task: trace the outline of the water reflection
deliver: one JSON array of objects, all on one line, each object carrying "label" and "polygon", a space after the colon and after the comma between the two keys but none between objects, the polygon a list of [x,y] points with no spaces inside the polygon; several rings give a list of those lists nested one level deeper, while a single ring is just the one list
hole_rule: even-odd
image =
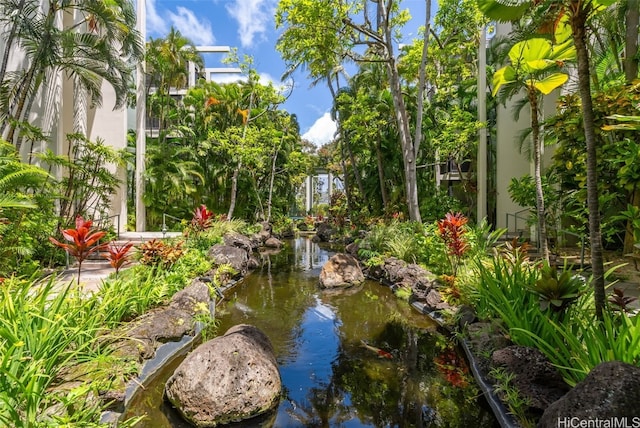
[{"label": "water reflection", "polygon": [[[404,302],[398,301],[387,288],[368,281],[362,287],[339,294],[324,294],[317,286],[319,271],[331,255],[306,238],[290,241],[287,249],[278,254],[264,254],[262,267],[235,287],[219,310],[220,333],[239,323],[253,324],[266,333],[274,345],[284,386],[283,398],[277,410],[267,417],[232,425],[236,427],[464,427],[496,427],[493,415],[477,403],[474,390],[449,383],[434,362],[448,340],[437,333],[435,325]],[[177,426],[159,422],[171,418],[149,414],[150,427]],[[362,346],[363,341],[390,354],[392,359],[380,358],[376,352]]]}]

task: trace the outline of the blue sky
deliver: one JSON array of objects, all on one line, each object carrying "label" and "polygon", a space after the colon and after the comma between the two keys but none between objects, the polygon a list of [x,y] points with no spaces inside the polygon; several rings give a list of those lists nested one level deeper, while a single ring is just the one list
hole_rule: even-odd
[{"label": "blue sky", "polygon": [[[237,48],[240,57],[246,54],[254,57],[254,66],[264,81],[273,81],[275,85],[281,85],[280,78],[286,66],[275,49],[278,33],[275,28],[274,13],[278,0],[146,0],[147,24],[147,37],[159,38],[165,36],[172,25],[197,45],[223,45]],[[321,83],[311,89],[303,71],[293,75],[295,84],[293,92],[283,107],[288,111],[297,115],[303,137],[313,142],[318,146],[331,140],[336,127],[330,119],[331,97],[327,87]],[[405,42],[410,42],[415,37],[417,29],[424,22],[425,4],[424,0],[403,0],[403,8],[408,8],[414,19],[406,27]],[[205,55],[206,65],[210,67],[220,67],[219,61],[221,57],[215,54]]]}]

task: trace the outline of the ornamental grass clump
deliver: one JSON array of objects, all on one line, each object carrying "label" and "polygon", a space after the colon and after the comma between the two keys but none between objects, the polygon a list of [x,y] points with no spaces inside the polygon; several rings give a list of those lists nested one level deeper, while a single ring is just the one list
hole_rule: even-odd
[{"label": "ornamental grass clump", "polygon": [[63,249],[69,254],[75,258],[78,264],[78,284],[80,284],[80,279],[82,263],[93,253],[105,248],[106,244],[100,244],[99,240],[106,235],[106,232],[92,228],[93,223],[92,220],[85,220],[82,216],[78,215],[75,221],[76,229],[66,229],[62,230],[62,235],[70,243],[63,243],[50,236],[49,239],[53,244]]},{"label": "ornamental grass clump", "polygon": [[44,410],[54,406],[61,406],[60,410],[73,414],[77,421],[95,410],[85,401],[78,399],[65,409],[65,397],[76,392],[76,388],[66,391],[55,391],[51,389],[61,378],[64,373],[81,363],[92,359],[108,351],[97,344],[96,337],[102,326],[103,319],[96,300],[84,301],[74,294],[70,283],[61,287],[53,278],[43,284],[36,284],[26,281],[11,279],[4,282],[0,291],[0,426],[22,427],[39,426],[59,426]]}]

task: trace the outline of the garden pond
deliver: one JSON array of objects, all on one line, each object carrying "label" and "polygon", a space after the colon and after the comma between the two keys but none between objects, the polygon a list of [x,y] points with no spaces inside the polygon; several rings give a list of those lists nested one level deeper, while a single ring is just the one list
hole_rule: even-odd
[{"label": "garden pond", "polygon": [[[231,288],[216,308],[220,335],[235,324],[253,324],[267,334],[273,344],[283,383],[283,396],[277,409],[269,415],[231,425],[238,427],[498,427],[493,414],[484,401],[461,354],[447,335],[440,332],[437,325],[406,302],[395,297],[390,288],[369,280],[359,287],[338,292],[322,291],[318,285],[319,271],[333,253],[305,238],[288,241],[285,249],[275,254],[264,253],[262,266]],[[132,399],[125,416],[147,415],[137,427],[189,427],[163,398],[164,383],[181,361],[177,360],[164,368],[152,382]]]}]

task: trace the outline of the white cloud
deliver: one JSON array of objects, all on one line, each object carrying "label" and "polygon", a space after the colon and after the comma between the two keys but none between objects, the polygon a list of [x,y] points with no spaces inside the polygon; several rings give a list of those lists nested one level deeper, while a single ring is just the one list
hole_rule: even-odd
[{"label": "white cloud", "polygon": [[146,6],[146,24],[148,33],[158,33],[162,34],[166,33],[168,29],[165,20],[158,14],[156,6],[156,0],[146,0],[145,4]]},{"label": "white cloud", "polygon": [[268,24],[270,23],[274,16],[275,0],[235,0],[226,6],[228,12],[238,23],[238,33],[242,46],[246,48],[254,46],[254,38],[264,39]]},{"label": "white cloud", "polygon": [[331,118],[330,113],[326,112],[321,117],[316,120],[314,124],[310,127],[308,131],[303,134],[302,138],[312,142],[319,147],[333,140],[334,135],[337,129],[336,123]]},{"label": "white cloud", "polygon": [[191,40],[196,45],[211,45],[215,43],[215,38],[212,31],[210,22],[204,19],[199,21],[193,11],[184,7],[178,6],[176,9],[178,13],[169,12],[167,14],[174,27],[184,36]]}]

